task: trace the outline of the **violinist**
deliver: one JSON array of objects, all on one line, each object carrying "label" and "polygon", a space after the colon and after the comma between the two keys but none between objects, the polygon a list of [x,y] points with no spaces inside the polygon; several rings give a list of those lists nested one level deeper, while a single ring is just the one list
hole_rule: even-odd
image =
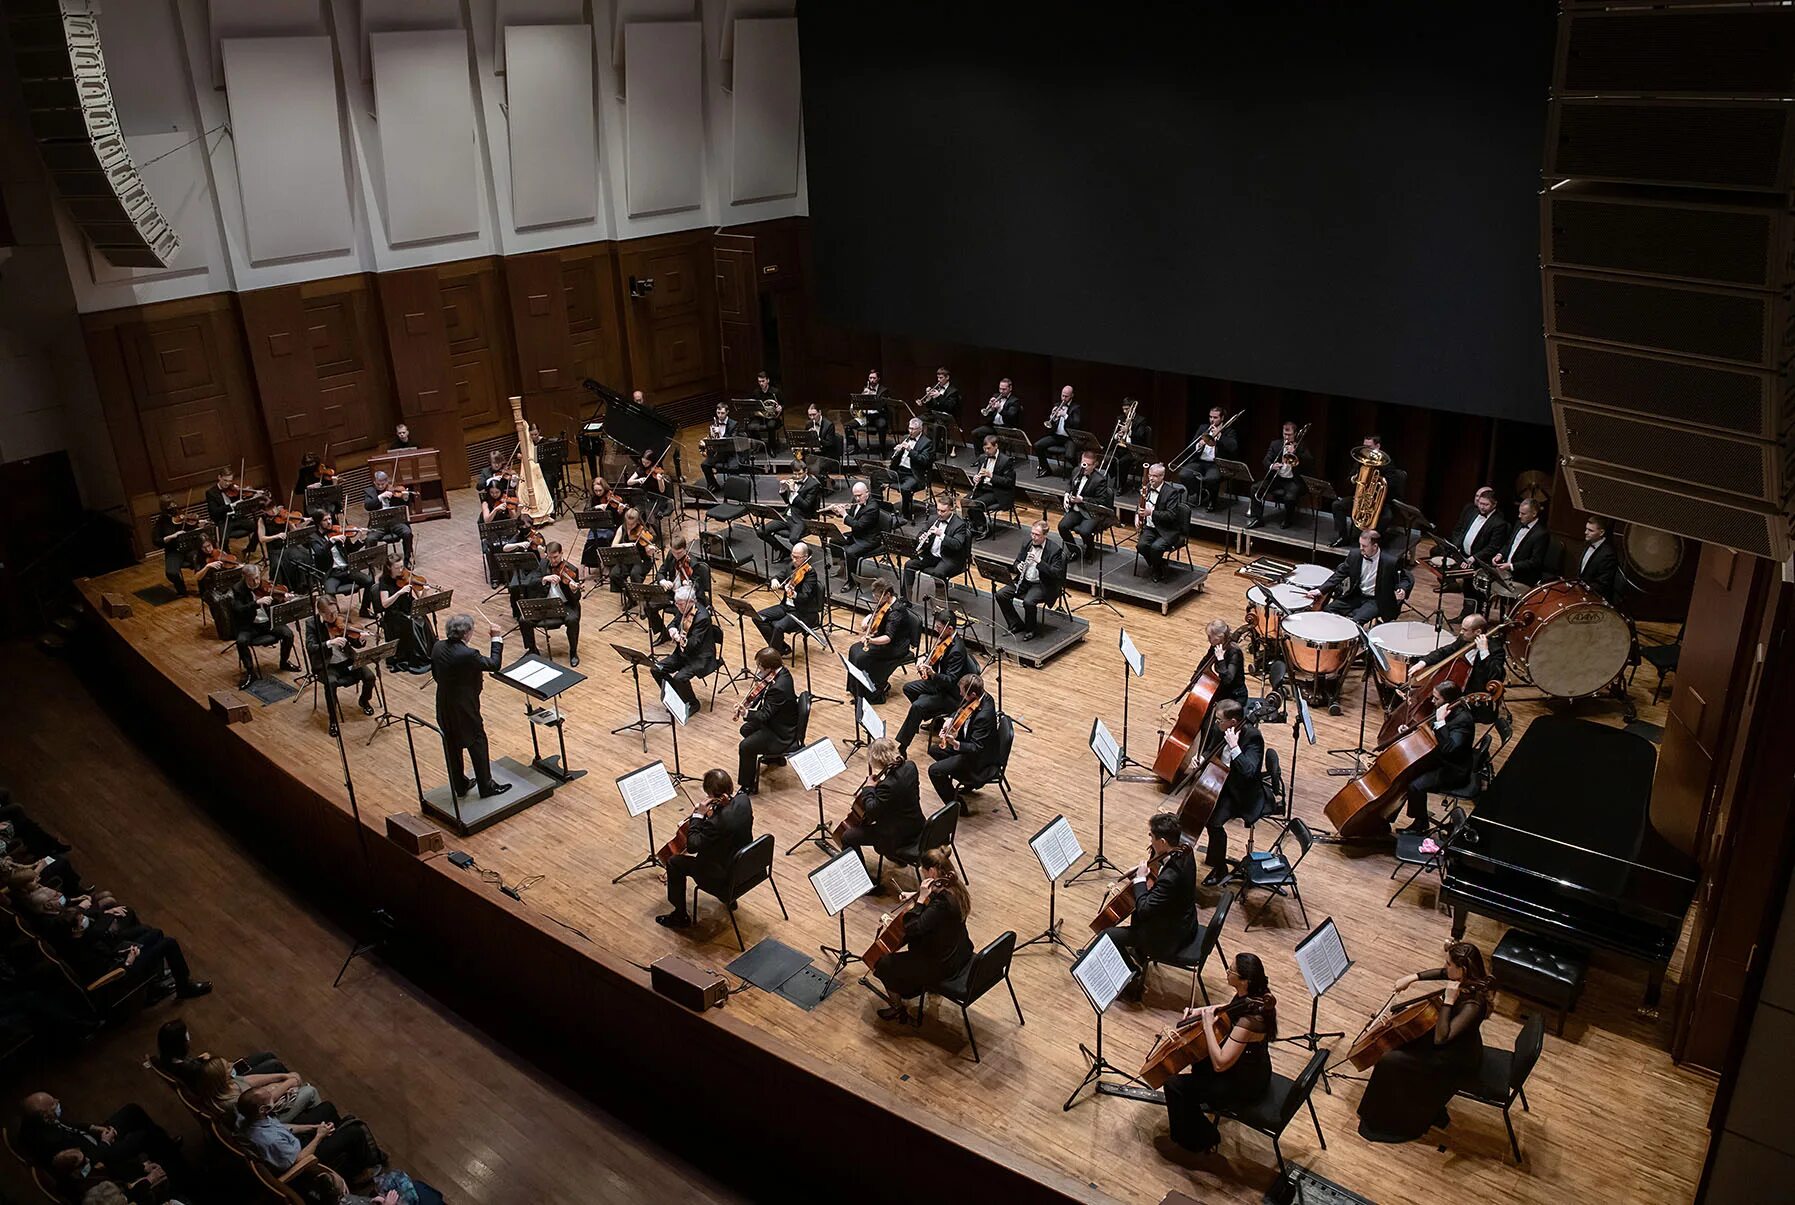
[{"label": "violinist", "polygon": [[872,970],[889,1004],[876,1014],[883,1020],[907,1023],[912,1019],[904,1001],[935,991],[961,973],[973,959],[974,950],[966,924],[971,908],[970,894],[956,872],[950,847],[927,850],[918,865],[919,889],[908,903],[901,948],[879,959]]},{"label": "violinist", "polygon": [[1074,399],[1074,388],[1068,384],[1062,388],[1058,400],[1043,423],[1047,433],[1035,442],[1034,451],[1037,463],[1037,477],[1049,476],[1049,456],[1068,457],[1073,443],[1072,432],[1083,426],[1081,406]]},{"label": "violinist", "polygon": [[229,601],[234,622],[236,646],[243,676],[238,689],[246,689],[258,677],[250,651],[252,638],[271,634],[278,637],[280,645],[280,669],[285,672],[298,672],[299,667],[293,662],[294,633],[286,623],[276,624],[271,621],[269,607],[275,599],[275,590],[264,583],[260,566],[255,564],[245,564],[241,579],[233,589]]},{"label": "violinist", "polygon": [[[845,821],[839,837],[844,846],[861,852],[869,844],[883,859],[894,860],[904,848],[917,841],[926,825],[920,802],[918,773],[915,764],[903,758],[894,739],[885,736],[867,746],[869,774],[856,792],[854,813]],[[874,883],[874,895],[883,892],[883,881]]]},{"label": "violinist", "polygon": [[[309,657],[314,672],[333,693],[341,687],[358,684],[360,688],[358,702],[365,715],[373,715],[374,671],[369,665],[356,666],[353,661],[353,650],[364,645],[369,634],[352,626],[337,599],[327,594],[315,595],[315,615],[306,621],[304,633]],[[338,736],[334,705],[327,710],[331,716],[330,736]]]},{"label": "violinist", "polygon": [[426,580],[411,571],[399,555],[389,555],[376,586],[379,602],[384,637],[399,643],[387,667],[397,672],[417,674],[429,672],[428,645],[421,623],[414,615],[414,601],[426,588]]},{"label": "violinist", "polygon": [[1206,634],[1209,644],[1209,659],[1219,681],[1214,700],[1232,699],[1244,708],[1250,699],[1246,680],[1244,654],[1240,647],[1234,643],[1232,630],[1224,619],[1211,619],[1206,626]]},{"label": "violinist", "polygon": [[1014,391],[1012,379],[1005,377],[1000,380],[996,392],[989,399],[980,412],[986,423],[974,429],[971,437],[982,446],[985,437],[995,434],[999,428],[1015,430],[1021,427],[1023,408],[1021,399]]},{"label": "violinist", "polygon": [[1098,472],[1098,452],[1088,449],[1081,454],[1079,467],[1075,470],[1063,498],[1064,514],[1058,526],[1060,538],[1069,549],[1076,538],[1082,542],[1084,555],[1088,559],[1094,556],[1097,521],[1089,507],[1111,508],[1114,504],[1115,492],[1109,476]]},{"label": "violinist", "polygon": [[164,494],[159,497],[159,508],[151,530],[151,541],[163,550],[165,577],[178,596],[185,597],[188,593],[183,574],[191,557],[178,546],[182,536],[194,529],[194,524],[183,515],[171,495]]},{"label": "violinist", "polygon": [[258,534],[271,579],[296,590],[304,590],[308,585],[310,563],[310,528],[299,529],[306,521],[303,515],[284,506],[270,494],[264,500],[262,509],[257,517]]},{"label": "violinist", "polygon": [[644,450],[639,456],[636,463],[625,477],[624,488],[643,490],[643,497],[639,505],[645,518],[656,519],[672,509],[671,496],[672,488],[667,475],[660,463],[664,451],[658,454],[652,450]]},{"label": "violinist", "polygon": [[[645,581],[658,553],[654,531],[643,519],[641,511],[631,506],[625,511],[622,525],[615,532],[612,542],[613,547],[636,547],[642,555],[628,562],[614,565],[609,574],[609,586],[612,593],[623,593],[626,580],[639,583]],[[629,610],[634,604],[626,599],[625,610]]]},{"label": "violinist", "polygon": [[914,597],[914,584],[919,573],[939,579],[944,585],[965,571],[971,546],[971,532],[966,520],[956,513],[953,503],[945,493],[938,496],[935,503],[936,520],[918,535],[916,553],[904,566],[902,573],[903,591],[906,598]]},{"label": "violinist", "polygon": [[996,590],[996,603],[1010,632],[1025,641],[1034,640],[1039,633],[1037,618],[1040,606],[1052,607],[1064,592],[1066,561],[1064,546],[1048,538],[1049,524],[1044,517],[1032,525],[1028,542],[1020,550],[1012,566],[1017,580]]},{"label": "violinist", "polygon": [[712,768],[704,774],[702,784],[706,797],[686,823],[686,850],[672,858],[666,867],[667,899],[673,910],[656,918],[658,924],[675,929],[689,928],[694,922],[686,906],[688,881],[695,881],[699,888],[720,895],[726,890],[731,865],[735,855],[753,841],[753,813],[750,788],[736,789],[726,769]]},{"label": "violinist", "polygon": [[[559,541],[548,541],[526,588],[529,597],[559,598],[564,604],[564,627],[568,645],[568,662],[570,667],[577,668],[580,662],[578,652],[581,606],[580,581],[584,575],[582,568],[567,558]],[[526,651],[536,653],[535,634],[536,624],[522,619],[520,614],[519,625]]]},{"label": "violinist", "polygon": [[1456,682],[1446,680],[1435,683],[1430,690],[1434,710],[1426,721],[1433,729],[1437,745],[1429,760],[1429,767],[1411,780],[1407,788],[1406,812],[1409,822],[1402,831],[1417,834],[1425,833],[1429,826],[1427,799],[1429,793],[1461,789],[1469,783],[1475,771],[1475,719],[1468,707],[1461,705],[1463,692]]},{"label": "violinist", "polygon": [[796,739],[800,708],[793,677],[778,652],[771,648],[762,648],[755,656],[754,685],[737,709],[736,718],[742,721],[740,732],[742,739],[738,748],[738,781],[748,794],[757,794],[760,762],[763,757],[769,765],[783,765],[786,753]]},{"label": "violinist", "polygon": [[203,597],[211,593],[211,585],[215,573],[222,569],[238,567],[244,563],[237,557],[218,547],[209,535],[202,536],[200,550],[197,557],[199,563],[195,586]]},{"label": "violinist", "polygon": [[[1224,1005],[1187,1010],[1183,1019],[1202,1026],[1204,1038],[1197,1046],[1197,1060],[1189,1070],[1168,1080],[1164,1089],[1170,1132],[1155,1141],[1156,1147],[1170,1160],[1185,1164],[1193,1154],[1207,1154],[1218,1145],[1221,1134],[1207,1113],[1218,1108],[1245,1105],[1262,1100],[1271,1084],[1270,1042],[1277,1038],[1276,998],[1271,994],[1262,960],[1252,952],[1239,952],[1229,961],[1226,978],[1235,995]],[[1218,1038],[1216,1020],[1226,1021],[1227,1037]]]},{"label": "violinist", "polygon": [[877,553],[881,548],[886,527],[886,512],[880,504],[872,500],[869,484],[864,480],[855,480],[851,488],[852,502],[838,508],[849,529],[849,537],[844,547],[844,570],[851,576],[860,572],[863,560]]},{"label": "violinist", "polygon": [[582,552],[581,563],[590,568],[597,568],[599,564],[598,549],[613,542],[617,528],[621,526],[627,505],[612,491],[603,477],[594,477],[591,487],[590,509],[597,513],[595,525],[589,529],[586,542]]},{"label": "violinist", "polygon": [[215,485],[208,489],[205,496],[205,505],[208,518],[218,532],[220,545],[228,549],[231,541],[240,536],[249,536],[246,554],[257,547],[258,539],[252,506],[259,495],[237,484],[235,471],[226,466],[218,473]]},{"label": "violinist", "polygon": [[1166,480],[1166,469],[1164,463],[1155,463],[1149,467],[1140,491],[1140,505],[1136,512],[1137,548],[1150,569],[1153,582],[1164,582],[1168,557],[1186,544],[1190,510],[1188,496],[1183,486]]},{"label": "violinist", "polygon": [[518,486],[517,476],[511,467],[514,456],[508,456],[500,450],[494,449],[489,454],[489,466],[480,483],[482,492],[486,493],[493,484],[499,484],[501,495],[516,495]]},{"label": "violinist", "polygon": [[[739,468],[732,442],[712,442],[706,449],[700,468],[706,483],[714,492],[718,487],[716,476],[717,471],[734,472]],[[719,401],[716,406],[713,419],[706,432],[706,441],[733,441],[738,433],[736,420],[730,416],[728,403]]]},{"label": "violinist", "polygon": [[1216,805],[1206,825],[1207,843],[1205,863],[1210,869],[1201,886],[1212,888],[1222,885],[1230,875],[1225,821],[1236,818],[1246,824],[1250,843],[1253,826],[1275,809],[1275,792],[1263,779],[1265,744],[1258,726],[1245,720],[1243,705],[1232,698],[1215,702],[1215,732],[1219,734],[1218,752],[1228,771]]},{"label": "violinist", "polygon": [[822,581],[812,562],[810,544],[800,541],[791,549],[791,573],[784,579],[774,578],[770,584],[782,593],[782,601],[762,609],[754,615],[754,622],[764,640],[782,655],[789,655],[791,650],[785,634],[799,630],[799,622],[815,630],[820,624],[824,600]]},{"label": "violinist", "polygon": [[1247,528],[1257,528],[1263,524],[1265,502],[1274,500],[1281,504],[1280,527],[1289,528],[1294,524],[1297,507],[1308,490],[1302,476],[1311,473],[1315,463],[1294,421],[1284,421],[1280,436],[1271,441],[1263,458],[1263,475],[1249,500]]},{"label": "violinist", "polygon": [[[372,476],[372,482],[364,491],[364,508],[370,514],[383,509],[407,507],[414,501],[414,492],[407,486],[392,482],[385,471],[375,471]],[[381,538],[386,543],[398,542],[402,544],[404,562],[408,567],[413,562],[414,538],[410,523],[401,523],[383,530]]]},{"label": "violinist", "polygon": [[[891,674],[913,655],[919,626],[913,610],[897,596],[893,583],[887,577],[874,578],[872,589],[872,609],[863,620],[860,639],[853,644],[848,654],[848,661],[874,684],[870,700],[876,704],[886,700]],[[867,694],[866,688],[850,676],[848,683],[850,694],[859,696]]]},{"label": "violinist", "polygon": [[783,490],[789,490],[789,498],[781,520],[765,524],[759,533],[774,555],[783,556],[797,543],[806,537],[808,521],[819,518],[827,487],[821,475],[822,469],[820,458],[812,456],[803,463],[804,476],[780,484]]},{"label": "violinist", "polygon": [[978,781],[998,759],[998,719],[995,700],[987,694],[983,679],[978,673],[967,673],[960,678],[958,686],[960,705],[930,742],[929,753],[934,760],[928,772],[932,784],[943,804],[958,804],[962,816],[972,816],[976,811],[961,793],[960,784]]},{"label": "violinist", "polygon": [[[1491,684],[1505,681],[1506,652],[1504,643],[1490,638],[1488,621],[1481,613],[1472,612],[1461,617],[1457,627],[1457,636],[1453,641],[1419,658],[1419,666],[1431,666],[1462,652],[1462,659],[1469,667],[1464,692],[1473,695],[1486,693]],[[1491,704],[1479,702],[1472,709],[1473,719],[1482,722],[1494,722],[1495,710]]]},{"label": "violinist", "polygon": [[1239,461],[1240,445],[1238,431],[1227,425],[1223,407],[1215,406],[1209,409],[1206,429],[1197,436],[1197,444],[1189,459],[1179,470],[1179,478],[1193,497],[1211,513],[1219,509],[1221,478],[1217,460]]},{"label": "violinist", "polygon": [[[303,455],[297,470],[294,491],[295,496],[306,509],[313,512],[319,509],[307,495],[310,488],[315,485],[337,485],[336,468],[332,465],[324,463],[318,454],[308,451]],[[324,508],[331,523],[339,522],[341,516],[339,508]]]},{"label": "violinist", "polygon": [[896,444],[889,462],[894,478],[894,485],[900,496],[901,515],[907,522],[912,516],[912,501],[915,493],[928,490],[935,450],[932,440],[926,435],[921,418],[909,419],[906,437]]},{"label": "violinist", "polygon": [[312,520],[316,528],[313,538],[313,572],[322,583],[323,592],[333,595],[347,595],[361,591],[360,613],[364,618],[373,616],[373,583],[371,575],[364,570],[353,568],[348,561],[349,554],[360,550],[362,529],[343,527],[333,524],[324,510],[312,511]]},{"label": "violinist", "polygon": [[1147,857],[1131,872],[1131,882],[1123,889],[1133,891],[1135,907],[1128,924],[1110,930],[1122,955],[1134,972],[1121,998],[1138,1003],[1144,991],[1144,967],[1148,961],[1173,957],[1189,945],[1198,932],[1197,883],[1194,854],[1173,812],[1155,813],[1148,822],[1150,841]]},{"label": "violinist", "polygon": [[904,685],[903,692],[910,706],[896,736],[900,752],[906,752],[924,722],[954,712],[961,704],[958,682],[974,668],[964,642],[957,630],[958,620],[952,609],[944,606],[935,612],[932,628],[933,636],[927,653],[919,657],[916,663],[917,677]]},{"label": "violinist", "polygon": [[1015,504],[1016,459],[1000,449],[997,435],[991,434],[983,437],[981,454],[974,463],[972,475],[974,486],[970,501],[984,509],[987,513],[1008,510]]},{"label": "violinist", "polygon": [[[690,586],[699,605],[709,608],[711,604],[712,575],[709,564],[692,559],[688,540],[684,533],[675,533],[669,541],[668,551],[659,568],[657,580],[670,594],[682,586]],[[649,609],[647,617],[653,643],[658,644],[668,637],[667,620],[674,615],[674,605],[670,603]]]},{"label": "violinist", "polygon": [[1395,1143],[1422,1138],[1429,1128],[1448,1124],[1447,1105],[1460,1088],[1477,1079],[1483,1060],[1481,1026],[1493,1008],[1496,983],[1486,972],[1480,949],[1467,941],[1447,941],[1443,966],[1403,976],[1395,984],[1391,999],[1423,981],[1443,985],[1433,1029],[1380,1056],[1358,1106],[1360,1136],[1372,1142]]},{"label": "violinist", "polygon": [[699,601],[695,587],[689,583],[681,583],[673,588],[673,620],[666,632],[672,642],[673,648],[650,668],[657,686],[669,684],[695,714],[700,703],[690,682],[716,671],[716,629],[711,609]]}]

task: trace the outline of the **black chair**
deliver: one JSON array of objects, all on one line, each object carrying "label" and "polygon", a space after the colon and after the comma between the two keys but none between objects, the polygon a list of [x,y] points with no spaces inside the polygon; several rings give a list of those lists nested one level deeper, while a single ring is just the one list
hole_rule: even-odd
[{"label": "black chair", "polygon": [[1013,720],[1005,713],[1000,713],[998,718],[997,759],[960,783],[962,791],[970,792],[995,783],[1013,819],[1019,818],[1011,799],[1007,777],[1007,766],[1013,749],[1015,734]]},{"label": "black chair", "polygon": [[1322,1150],[1326,1150],[1326,1143],[1312,1101],[1312,1093],[1324,1070],[1330,1051],[1323,1049],[1314,1052],[1299,1075],[1294,1080],[1272,1073],[1266,1093],[1259,1100],[1217,1110],[1217,1117],[1233,1120],[1271,1138],[1281,1177],[1286,1171],[1280,1143],[1281,1135],[1299,1110],[1307,1105]]},{"label": "black chair", "polygon": [[1656,705],[1664,692],[1667,678],[1678,670],[1681,647],[1686,626],[1680,627],[1674,641],[1669,644],[1645,646],[1640,649],[1640,656],[1644,662],[1656,669],[1657,677],[1652,694],[1652,704]]},{"label": "black chair", "polygon": [[[725,906],[740,949],[745,950],[745,944],[735,915],[737,902],[750,890],[765,881],[772,886],[783,917],[789,921],[789,914],[784,907],[772,870],[775,839],[771,833],[765,833],[736,853],[731,863],[728,877],[720,892],[713,892]],[[694,882],[692,915],[696,916],[701,887]]]},{"label": "black chair", "polygon": [[[1394,859],[1396,863],[1389,877],[1393,880],[1405,866],[1415,868],[1386,902],[1387,909],[1421,874],[1438,874],[1441,870],[1446,849],[1458,838],[1467,820],[1465,812],[1455,804],[1441,824],[1434,826],[1422,833],[1396,832],[1395,837]],[[1432,852],[1425,851],[1422,846],[1431,841],[1435,847]]]},{"label": "black chair", "polygon": [[1235,896],[1223,893],[1208,923],[1200,925],[1186,945],[1174,954],[1163,958],[1147,959],[1145,970],[1157,963],[1189,971],[1192,975],[1192,1002],[1200,991],[1206,1005],[1210,999],[1201,977],[1202,971],[1212,953],[1218,949],[1220,937]]},{"label": "black chair", "polygon": [[[976,1064],[981,1061],[973,1028],[970,1022],[969,1007],[1001,981],[1008,989],[1020,1024],[1026,1024],[1009,975],[1009,970],[1016,941],[1015,931],[1005,931],[976,954],[958,974],[938,986],[934,992],[957,1004],[961,1008],[963,1022]],[[919,1015],[926,1004],[928,992],[918,1002]]]},{"label": "black chair", "polygon": [[734,552],[726,533],[710,531],[700,531],[699,536],[701,554],[708,565],[726,567],[731,574],[730,593],[734,592],[740,567],[753,564],[753,552]]},{"label": "black chair", "polygon": [[[970,882],[955,845],[955,835],[961,808],[949,802],[928,817],[921,833],[916,841],[895,851],[892,856],[893,864],[913,868],[918,866],[925,851],[945,845],[950,849],[959,868],[962,882]],[[877,872],[873,878],[876,884],[882,876],[885,856],[880,853]],[[920,873],[917,882],[920,888]]]},{"label": "black chair", "polygon": [[724,667],[723,656],[725,643],[721,626],[713,624],[713,649],[714,667],[708,674],[698,675],[696,680],[702,681],[706,676],[711,679],[711,692],[710,703],[714,713],[716,694],[723,677],[722,671]]},{"label": "black chair", "polygon": [[806,690],[798,695],[799,717],[794,740],[786,749],[779,753],[758,755],[758,760],[764,765],[769,757],[781,759],[785,759],[800,751],[807,742],[807,731],[812,709],[812,695]]},{"label": "black chair", "polygon": [[[1479,1072],[1472,1083],[1460,1087],[1455,1095],[1501,1109],[1517,1165],[1522,1162],[1522,1155],[1512,1122],[1510,1110],[1517,1098],[1524,1111],[1530,1111],[1524,1093],[1524,1085],[1538,1061],[1543,1049],[1544,1018],[1538,1013],[1528,1015],[1512,1052],[1485,1048]],[[1442,1151],[1446,1149],[1443,1143],[1438,1149]]]},{"label": "black chair", "polygon": [[1493,741],[1498,732],[1496,726],[1487,729],[1474,747],[1473,770],[1470,778],[1461,786],[1437,791],[1441,796],[1469,803],[1475,801],[1493,780]]},{"label": "black chair", "polygon": [[[1312,847],[1314,838],[1306,822],[1293,816],[1281,831],[1264,858],[1250,856],[1242,860],[1238,868],[1239,882],[1237,893],[1243,897],[1248,890],[1256,888],[1281,896],[1287,888],[1297,903],[1305,926],[1309,923],[1295,875],[1297,867]],[[1286,837],[1293,837],[1298,847],[1298,857],[1293,861],[1289,859],[1283,848]],[[1245,930],[1250,931],[1254,922],[1271,902],[1269,897],[1256,912],[1249,912]]]},{"label": "black chair", "polygon": [[748,504],[753,501],[753,486],[751,477],[732,474],[719,474],[716,495],[719,500],[705,511],[704,516],[707,521],[714,520],[731,525],[748,513]]}]

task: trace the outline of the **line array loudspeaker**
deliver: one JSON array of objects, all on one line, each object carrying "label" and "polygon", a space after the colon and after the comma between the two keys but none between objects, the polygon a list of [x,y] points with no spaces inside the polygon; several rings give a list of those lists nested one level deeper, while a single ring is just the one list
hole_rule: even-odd
[{"label": "line array loudspeaker", "polygon": [[1788,7],[1700,7],[1685,4],[1672,7],[1617,9],[1598,12],[1566,11],[1560,17],[1555,93],[1560,96],[1628,94],[1658,96],[1782,98],[1795,95],[1795,10]]},{"label": "line array loudspeaker", "polygon": [[1787,560],[1791,551],[1790,518],[1781,508],[1747,503],[1702,492],[1669,479],[1653,479],[1634,471],[1584,465],[1566,458],[1562,462],[1570,495],[1579,509],[1642,524],[1773,560]]},{"label": "line array loudspeaker", "polygon": [[1645,417],[1559,402],[1553,408],[1561,453],[1580,464],[1606,464],[1618,471],[1635,470],[1710,490],[1780,507],[1790,499],[1792,474],[1791,451],[1786,443],[1748,440],[1707,431],[1689,430],[1669,432],[1663,424]]},{"label": "line array loudspeaker", "polygon": [[116,115],[100,45],[97,0],[8,0],[6,11],[10,41],[34,137],[58,191],[79,227],[108,262],[121,267],[167,267],[173,263],[181,244],[178,235],[161,214],[136,169]]}]

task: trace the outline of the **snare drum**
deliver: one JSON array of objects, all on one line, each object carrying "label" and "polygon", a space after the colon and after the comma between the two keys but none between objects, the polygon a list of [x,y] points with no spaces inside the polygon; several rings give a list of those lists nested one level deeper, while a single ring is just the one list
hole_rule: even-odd
[{"label": "snare drum", "polygon": [[1306,612],[1314,603],[1299,589],[1286,583],[1268,587],[1259,585],[1249,588],[1247,595],[1247,622],[1258,636],[1265,639],[1277,639],[1282,635],[1284,623],[1281,614],[1270,604],[1273,599],[1288,613]]},{"label": "snare drum", "polygon": [[1633,634],[1630,621],[1591,589],[1579,582],[1556,581],[1532,589],[1514,606],[1505,638],[1508,657],[1520,673],[1549,696],[1570,699],[1599,693],[1623,672],[1632,650]]},{"label": "snare drum", "polygon": [[1383,650],[1389,665],[1388,672],[1379,675],[1388,685],[1398,686],[1406,684],[1414,674],[1421,657],[1453,642],[1452,632],[1448,629],[1436,630],[1432,624],[1414,621],[1394,621],[1376,625],[1368,629],[1369,638]]},{"label": "snare drum", "polygon": [[1283,632],[1287,661],[1292,670],[1316,678],[1337,676],[1342,673],[1353,657],[1359,643],[1359,628],[1350,618],[1323,611],[1306,611],[1288,616],[1284,621]]}]

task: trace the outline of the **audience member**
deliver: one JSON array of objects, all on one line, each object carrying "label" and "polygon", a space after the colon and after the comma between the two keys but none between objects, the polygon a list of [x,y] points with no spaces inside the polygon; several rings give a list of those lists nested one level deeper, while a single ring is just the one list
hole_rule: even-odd
[{"label": "audience member", "polygon": [[237,1099],[237,1131],[252,1152],[276,1172],[284,1172],[309,1154],[353,1182],[359,1182],[386,1161],[364,1122],[341,1118],[332,1104],[321,1104],[303,1115],[307,1120],[289,1125],[274,1115],[281,1093],[271,1085],[243,1091]]}]

